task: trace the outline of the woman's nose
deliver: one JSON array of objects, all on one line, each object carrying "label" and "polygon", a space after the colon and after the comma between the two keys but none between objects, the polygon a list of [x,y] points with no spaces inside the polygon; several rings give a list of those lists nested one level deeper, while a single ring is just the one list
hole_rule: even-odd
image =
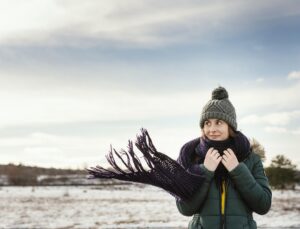
[{"label": "woman's nose", "polygon": [[216,129],[215,125],[211,125],[210,130],[211,132],[215,132],[216,130]]}]

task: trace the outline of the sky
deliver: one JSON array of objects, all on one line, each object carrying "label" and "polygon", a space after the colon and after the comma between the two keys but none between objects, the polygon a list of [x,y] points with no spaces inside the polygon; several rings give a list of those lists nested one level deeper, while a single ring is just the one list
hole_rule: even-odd
[{"label": "sky", "polygon": [[265,167],[277,154],[283,154],[300,167],[300,3],[295,0],[240,1],[236,0],[219,1],[163,0],[105,0],[99,1],[59,0],[26,0],[0,0],[0,164],[10,163],[62,168],[82,168],[98,165],[106,165],[105,157],[111,145],[118,150],[127,148],[128,139],[134,140],[142,127],[147,129],[157,149],[175,160],[183,143],[200,136],[199,120],[202,108],[211,97],[211,91],[218,86],[224,86],[228,91],[230,100],[236,108],[238,127],[249,139],[254,138],[264,146],[266,153]]}]

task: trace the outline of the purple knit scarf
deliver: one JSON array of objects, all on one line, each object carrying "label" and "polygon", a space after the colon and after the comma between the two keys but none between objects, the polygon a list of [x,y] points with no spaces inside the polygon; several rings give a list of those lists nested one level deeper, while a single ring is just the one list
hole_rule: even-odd
[{"label": "purple knit scarf", "polygon": [[[129,140],[128,151],[122,150],[119,152],[112,148],[106,156],[107,160],[111,166],[111,168],[105,168],[101,166],[92,167],[87,170],[91,176],[88,178],[114,179],[142,183],[151,185],[162,188],[178,199],[185,200],[189,199],[200,188],[205,179],[203,174],[194,174],[190,173],[180,164],[165,154],[157,151],[146,129],[142,129],[142,134],[137,136],[137,139],[135,145],[143,156],[142,158],[133,150],[133,142]],[[143,164],[141,160],[145,162]]]}]

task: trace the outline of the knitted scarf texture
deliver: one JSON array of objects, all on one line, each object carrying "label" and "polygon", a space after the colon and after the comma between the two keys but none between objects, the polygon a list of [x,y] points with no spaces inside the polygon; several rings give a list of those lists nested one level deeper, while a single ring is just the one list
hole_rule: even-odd
[{"label": "knitted scarf texture", "polygon": [[86,170],[91,175],[89,178],[115,179],[148,184],[161,188],[168,192],[179,200],[188,200],[201,186],[204,180],[204,175],[200,172],[196,174],[191,173],[174,160],[166,155],[157,151],[146,129],[141,129],[142,135],[137,135],[137,139],[135,145],[143,155],[144,165],[133,148],[133,142],[129,140],[128,147],[128,151],[122,150],[118,152],[111,147],[110,151],[106,156],[107,160],[112,167],[110,168],[105,168],[101,166],[92,167]]},{"label": "knitted scarf texture", "polygon": [[[239,161],[245,160],[249,152],[250,146],[248,139],[239,131],[235,138],[231,138],[225,141],[212,141],[201,137],[196,138],[188,142],[181,148],[179,157],[176,161],[164,154],[157,151],[146,129],[141,129],[141,134],[137,135],[137,139],[135,145],[142,155],[143,163],[138,155],[134,150],[133,146],[133,142],[129,140],[128,145],[128,151],[122,150],[118,152],[111,146],[109,153],[105,156],[112,168],[105,168],[101,166],[92,167],[87,170],[90,175],[90,178],[115,179],[152,185],[163,189],[171,194],[178,200],[187,200],[193,196],[202,185],[205,178],[203,172],[200,168],[199,163],[203,163],[207,150],[211,147],[217,148],[222,155],[223,149],[231,148],[235,153]],[[219,165],[215,173],[216,182],[226,177],[227,173],[223,165]],[[199,157],[195,161],[195,156]]]}]

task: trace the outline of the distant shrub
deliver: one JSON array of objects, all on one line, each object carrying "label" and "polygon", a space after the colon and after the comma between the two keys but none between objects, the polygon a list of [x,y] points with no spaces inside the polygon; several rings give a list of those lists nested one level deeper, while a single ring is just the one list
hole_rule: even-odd
[{"label": "distant shrub", "polygon": [[291,160],[282,155],[277,155],[272,161],[270,166],[265,169],[268,178],[271,186],[276,189],[295,189],[295,186],[298,181],[299,183],[299,177],[298,179],[296,165],[292,164]]},{"label": "distant shrub", "polygon": [[24,169],[24,167],[20,164],[16,166],[14,165],[12,165],[7,168],[7,174],[9,182],[9,184],[14,185],[36,185],[37,183],[37,178],[36,174],[32,171]]}]

